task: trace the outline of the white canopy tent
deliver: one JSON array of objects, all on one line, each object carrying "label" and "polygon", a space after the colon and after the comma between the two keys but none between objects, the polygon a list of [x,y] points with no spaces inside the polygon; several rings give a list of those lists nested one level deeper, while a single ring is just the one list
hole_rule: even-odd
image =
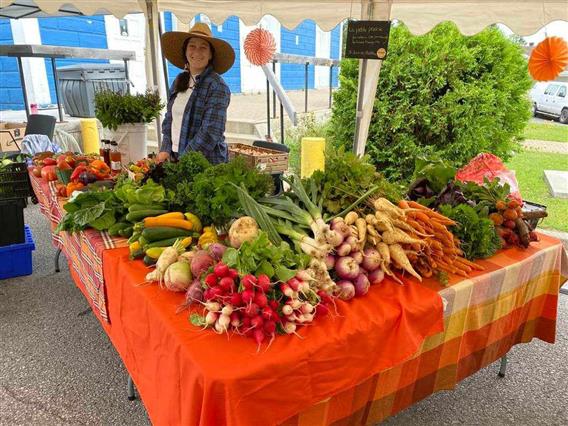
[{"label": "white canopy tent", "polygon": [[[68,14],[77,12],[87,15],[110,13],[120,18],[129,13],[144,12],[148,21],[149,46],[147,59],[151,62],[152,80],[154,86],[161,86],[158,45],[159,39],[157,20],[159,11],[173,12],[180,21],[189,22],[195,15],[202,13],[208,16],[212,22],[220,24],[230,16],[237,16],[249,25],[255,24],[265,15],[273,15],[284,27],[293,28],[305,19],[313,19],[323,30],[329,30],[345,19],[384,20],[396,19],[404,22],[413,33],[420,34],[427,32],[440,22],[453,21],[464,35],[475,34],[491,24],[502,23],[519,35],[531,35],[551,21],[559,20],[568,21],[568,0],[192,0],[33,0],[1,0],[0,16],[19,18],[18,13],[33,17],[30,7],[36,7],[37,16]],[[361,60],[357,108],[357,119],[354,146],[354,150],[360,154],[364,152],[381,65],[381,60]]]}]

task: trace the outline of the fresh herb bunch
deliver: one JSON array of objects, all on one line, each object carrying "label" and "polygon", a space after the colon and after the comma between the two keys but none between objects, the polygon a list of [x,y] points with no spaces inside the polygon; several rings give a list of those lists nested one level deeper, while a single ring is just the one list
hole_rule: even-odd
[{"label": "fresh herb bunch", "polygon": [[192,183],[196,175],[211,167],[210,163],[201,152],[191,151],[184,154],[180,157],[178,162],[168,162],[163,165],[165,174],[162,183],[166,189],[176,190],[179,183]]},{"label": "fresh herb bunch", "polygon": [[499,177],[490,181],[486,176],[482,185],[480,185],[474,182],[463,182],[459,183],[461,190],[466,198],[476,202],[476,209],[482,216],[487,216],[491,213],[496,211],[496,203],[499,201],[504,201],[508,200],[510,193],[510,186],[507,182],[501,185]]},{"label": "fresh herb bunch", "polygon": [[439,209],[441,213],[457,222],[457,225],[452,227],[451,231],[460,241],[460,247],[463,251],[466,258],[472,260],[490,257],[501,248],[501,243],[493,222],[489,219],[478,214],[475,209],[465,204],[461,204],[454,207],[447,205],[441,205]]},{"label": "fresh herb bunch", "polygon": [[270,278],[285,282],[295,276],[298,269],[302,269],[306,268],[310,261],[310,257],[304,254],[293,251],[286,242],[282,242],[279,246],[274,245],[270,242],[266,233],[260,231],[258,237],[251,241],[244,242],[239,249],[229,248],[224,252],[223,261],[231,268],[236,268],[241,276],[251,273],[257,276],[260,274],[265,274]]},{"label": "fresh herb bunch", "polygon": [[[385,197],[392,201],[399,201],[402,197],[401,189],[387,181],[368,161],[367,157],[360,158],[351,152],[346,152],[342,147],[337,150],[330,150],[326,155],[325,171],[315,171],[310,178],[304,180],[303,185],[309,190],[312,201],[316,200],[318,205],[327,216],[336,215],[349,206],[374,186],[379,187],[372,195]],[[318,194],[313,194],[314,190]]]},{"label": "fresh herb bunch", "polygon": [[189,211],[193,211],[206,223],[212,223],[221,227],[227,225],[231,218],[239,216],[243,211],[237,193],[231,183],[239,186],[243,185],[251,196],[255,199],[260,199],[273,191],[273,181],[270,175],[260,173],[255,169],[248,166],[242,158],[237,157],[229,162],[209,167],[201,173],[195,175],[192,183],[181,183],[177,185],[175,202]]},{"label": "fresh herb bunch", "polygon": [[134,95],[126,93],[120,93],[106,90],[95,93],[95,112],[96,118],[100,120],[103,126],[112,130],[116,130],[118,126],[123,124],[148,123],[157,118],[164,105],[161,100],[158,92],[147,91],[145,94],[138,94]]}]

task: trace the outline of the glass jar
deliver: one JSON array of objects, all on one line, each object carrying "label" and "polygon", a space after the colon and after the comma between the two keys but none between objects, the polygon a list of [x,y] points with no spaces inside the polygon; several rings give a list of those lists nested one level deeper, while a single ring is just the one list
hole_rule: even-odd
[{"label": "glass jar", "polygon": [[116,141],[111,141],[110,143],[111,147],[110,152],[110,167],[113,173],[120,173],[121,169],[122,169],[121,158],[121,154],[119,150],[118,149],[118,145]]}]

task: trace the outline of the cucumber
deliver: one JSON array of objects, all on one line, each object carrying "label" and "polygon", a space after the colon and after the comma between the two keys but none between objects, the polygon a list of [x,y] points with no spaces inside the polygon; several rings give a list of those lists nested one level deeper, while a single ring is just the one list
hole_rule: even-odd
[{"label": "cucumber", "polygon": [[155,241],[168,239],[175,238],[183,238],[192,234],[192,232],[187,230],[177,228],[169,227],[154,227],[152,228],[147,228],[142,231],[142,235],[144,239],[151,243]]},{"label": "cucumber", "polygon": [[134,204],[129,206],[128,211],[130,212],[144,210],[162,210],[166,207],[162,204],[150,204],[146,205],[142,204]]},{"label": "cucumber", "polygon": [[153,241],[148,243],[143,247],[146,249],[156,247],[167,247],[172,246],[175,242],[176,240],[186,238],[182,236],[181,237],[177,237],[166,239]]},{"label": "cucumber", "polygon": [[154,259],[146,255],[145,255],[143,259],[144,264],[147,266],[151,266],[155,264],[156,264],[157,260],[158,259]]},{"label": "cucumber", "polygon": [[133,232],[132,236],[128,239],[128,244],[132,244],[134,242],[138,241],[141,236],[141,232]]},{"label": "cucumber", "polygon": [[108,230],[108,232],[111,237],[115,237],[120,235],[120,231],[126,228],[132,226],[128,223],[118,222],[111,226]]},{"label": "cucumber", "polygon": [[130,225],[125,228],[121,228],[118,232],[118,233],[121,237],[130,238],[133,234],[133,227]]},{"label": "cucumber", "polygon": [[130,222],[134,223],[135,222],[141,221],[143,219],[147,217],[152,217],[167,213],[167,210],[137,210],[127,214],[126,219]]}]

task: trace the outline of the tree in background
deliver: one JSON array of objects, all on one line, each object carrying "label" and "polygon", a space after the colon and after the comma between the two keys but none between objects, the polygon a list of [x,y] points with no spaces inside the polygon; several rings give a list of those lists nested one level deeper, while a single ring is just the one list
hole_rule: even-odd
[{"label": "tree in background", "polygon": [[[392,26],[388,56],[382,67],[369,133],[366,150],[379,170],[392,180],[404,180],[411,176],[416,156],[433,156],[448,160],[457,166],[462,166],[479,152],[491,152],[507,160],[518,145],[530,116],[530,105],[527,94],[531,84],[521,46],[501,33],[496,27],[491,27],[473,36],[463,36],[453,23],[442,23],[424,36],[413,36],[404,25]],[[358,70],[358,60],[347,59],[342,62],[339,87],[334,96],[332,123],[335,140],[340,144],[351,147],[354,133]]]}]

